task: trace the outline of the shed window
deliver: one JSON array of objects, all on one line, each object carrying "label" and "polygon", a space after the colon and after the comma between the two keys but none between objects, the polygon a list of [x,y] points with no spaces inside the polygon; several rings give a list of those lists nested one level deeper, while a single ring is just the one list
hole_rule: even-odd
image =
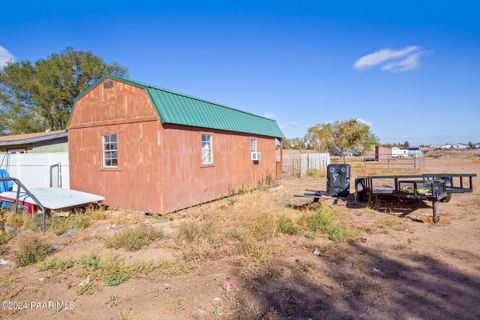
[{"label": "shed window", "polygon": [[210,135],[203,134],[202,137],[202,164],[212,164],[213,162],[213,151],[212,140],[212,136]]},{"label": "shed window", "polygon": [[257,152],[257,140],[255,139],[250,139],[250,150],[253,154],[253,152]]},{"label": "shed window", "polygon": [[103,162],[104,167],[117,167],[118,165],[118,156],[117,139],[117,135],[115,134],[109,134],[103,136]]}]

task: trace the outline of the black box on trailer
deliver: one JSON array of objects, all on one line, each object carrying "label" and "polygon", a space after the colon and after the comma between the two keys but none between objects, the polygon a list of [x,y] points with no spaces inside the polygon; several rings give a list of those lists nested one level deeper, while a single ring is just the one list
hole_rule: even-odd
[{"label": "black box on trailer", "polygon": [[329,164],[327,167],[327,192],[330,196],[339,197],[347,197],[350,193],[350,165],[346,164]]}]

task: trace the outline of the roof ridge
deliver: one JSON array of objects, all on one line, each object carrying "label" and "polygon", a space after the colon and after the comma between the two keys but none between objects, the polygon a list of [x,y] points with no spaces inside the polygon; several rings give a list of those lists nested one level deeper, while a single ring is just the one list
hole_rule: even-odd
[{"label": "roof ridge", "polygon": [[107,74],[103,77],[107,78],[110,77],[117,80],[135,83],[141,86],[163,91],[169,93],[181,96],[187,98],[196,100],[201,101],[212,104],[225,108],[254,116],[260,118],[274,122],[276,122],[276,120],[262,116],[246,111],[232,107],[205,99],[190,95],[164,88],[162,88],[152,85],[134,80],[132,80],[115,75],[111,74]]}]

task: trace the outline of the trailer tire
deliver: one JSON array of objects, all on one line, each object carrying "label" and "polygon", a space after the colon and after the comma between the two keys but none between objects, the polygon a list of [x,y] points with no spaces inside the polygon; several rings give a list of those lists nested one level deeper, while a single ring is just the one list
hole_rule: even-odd
[{"label": "trailer tire", "polygon": [[355,193],[355,200],[357,203],[361,203],[366,202],[366,196],[365,192],[361,191],[359,191]]}]

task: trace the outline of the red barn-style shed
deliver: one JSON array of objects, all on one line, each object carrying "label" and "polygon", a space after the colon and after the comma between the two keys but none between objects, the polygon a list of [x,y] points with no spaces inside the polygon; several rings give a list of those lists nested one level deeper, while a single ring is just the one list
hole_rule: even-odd
[{"label": "red barn-style shed", "polygon": [[76,99],[68,127],[71,188],[104,196],[106,204],[114,208],[118,208],[162,213],[171,212],[228,195],[231,191],[247,186],[253,186],[270,178],[278,178],[281,174],[281,142],[284,137],[276,121],[215,103],[111,75],[106,75],[86,90]]}]

